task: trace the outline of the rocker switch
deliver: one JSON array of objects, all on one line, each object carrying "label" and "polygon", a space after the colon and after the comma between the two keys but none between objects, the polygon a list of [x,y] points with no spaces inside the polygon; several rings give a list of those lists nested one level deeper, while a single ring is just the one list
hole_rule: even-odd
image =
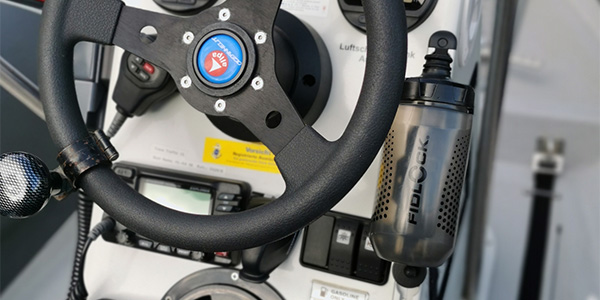
[{"label": "rocker switch", "polygon": [[368,237],[369,230],[368,226],[364,226],[362,233],[358,250],[356,270],[355,275],[361,278],[377,282],[381,282],[385,278],[387,265],[385,261],[381,259],[377,256],[371,243]]},{"label": "rocker switch", "polygon": [[308,226],[306,230],[306,237],[302,260],[303,263],[324,268],[327,268],[329,249],[333,229],[335,221],[335,218],[330,216],[323,216]]},{"label": "rocker switch", "polygon": [[332,236],[328,263],[329,271],[340,274],[347,275],[352,275],[355,249],[356,249],[355,245],[359,231],[360,223],[356,221],[348,219],[337,219],[334,227],[333,236]]}]

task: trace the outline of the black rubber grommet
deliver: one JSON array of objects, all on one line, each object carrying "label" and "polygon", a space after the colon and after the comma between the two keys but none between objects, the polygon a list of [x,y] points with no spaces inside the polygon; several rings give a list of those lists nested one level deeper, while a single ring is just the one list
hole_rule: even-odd
[{"label": "black rubber grommet", "polygon": [[403,287],[408,288],[414,288],[420,286],[424,281],[426,277],[427,273],[427,269],[423,267],[416,267],[398,263],[394,263],[392,269],[392,273],[396,283]]}]

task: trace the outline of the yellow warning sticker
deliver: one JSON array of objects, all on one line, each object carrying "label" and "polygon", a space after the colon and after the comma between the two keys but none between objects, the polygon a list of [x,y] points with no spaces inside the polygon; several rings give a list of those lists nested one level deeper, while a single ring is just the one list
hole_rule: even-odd
[{"label": "yellow warning sticker", "polygon": [[212,138],[206,138],[204,147],[203,162],[253,170],[274,173],[280,173],[274,159],[274,155],[267,147],[260,143],[250,143],[231,141]]}]

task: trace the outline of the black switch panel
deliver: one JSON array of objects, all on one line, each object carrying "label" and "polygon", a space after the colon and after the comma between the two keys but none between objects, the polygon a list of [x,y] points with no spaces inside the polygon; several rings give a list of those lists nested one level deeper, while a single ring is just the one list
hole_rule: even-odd
[{"label": "black switch panel", "polygon": [[379,258],[375,253],[367,237],[370,220],[344,214],[329,212],[306,228],[304,232],[302,251],[300,262],[303,266],[321,271],[372,283],[382,285],[386,283],[389,277],[390,263]]},{"label": "black switch panel", "polygon": [[360,226],[359,222],[351,219],[346,219],[338,218],[335,223],[333,234],[331,241],[328,264],[329,268],[329,271],[344,275],[352,275],[354,259],[356,237]]},{"label": "black switch panel", "polygon": [[335,222],[335,218],[330,216],[323,216],[314,222],[306,229],[304,243],[302,259],[304,263],[320,267],[326,268],[328,263],[329,249],[333,228]]},{"label": "black switch panel", "polygon": [[368,237],[369,227],[367,226],[363,226],[356,264],[356,276],[362,278],[378,282],[384,280],[385,269],[389,264],[377,256],[371,243]]}]

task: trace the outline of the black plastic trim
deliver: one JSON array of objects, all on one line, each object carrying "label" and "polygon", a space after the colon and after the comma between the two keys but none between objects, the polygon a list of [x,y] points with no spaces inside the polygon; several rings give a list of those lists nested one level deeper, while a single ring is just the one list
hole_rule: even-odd
[{"label": "black plastic trim", "polygon": [[97,166],[102,165],[109,165],[112,163],[99,144],[95,137],[89,136],[85,138],[77,141],[61,150],[57,157],[58,162],[66,177],[72,182],[74,186],[77,186],[79,177],[84,173]]}]

